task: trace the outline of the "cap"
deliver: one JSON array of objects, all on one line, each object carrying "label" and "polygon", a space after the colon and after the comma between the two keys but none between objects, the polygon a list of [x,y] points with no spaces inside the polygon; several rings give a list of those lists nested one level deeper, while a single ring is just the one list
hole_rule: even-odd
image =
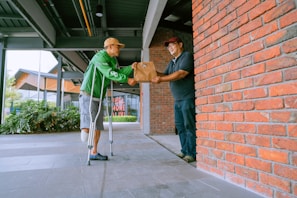
[{"label": "cap", "polygon": [[166,47],[170,44],[168,43],[173,43],[178,42],[178,43],[183,41],[178,37],[173,37],[171,38],[167,41],[164,42],[164,46],[166,46]]},{"label": "cap", "polygon": [[104,42],[104,48],[110,45],[117,45],[121,48],[124,48],[125,46],[126,45],[121,43],[117,40],[119,39],[114,38],[110,37],[112,38],[107,38]]}]

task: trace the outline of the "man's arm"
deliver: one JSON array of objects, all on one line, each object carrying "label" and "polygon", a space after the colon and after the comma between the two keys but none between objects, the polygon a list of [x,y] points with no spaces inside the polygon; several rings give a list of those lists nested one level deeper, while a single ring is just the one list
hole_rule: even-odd
[{"label": "man's arm", "polygon": [[152,82],[155,83],[165,82],[174,81],[178,80],[183,78],[189,74],[190,73],[184,70],[179,70],[171,74],[167,75],[165,75],[162,73],[157,72],[157,74],[158,76],[152,79]]}]

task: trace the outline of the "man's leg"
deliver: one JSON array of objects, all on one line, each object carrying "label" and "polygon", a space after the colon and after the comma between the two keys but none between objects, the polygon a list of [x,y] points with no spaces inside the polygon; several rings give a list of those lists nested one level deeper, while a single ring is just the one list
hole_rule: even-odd
[{"label": "man's leg", "polygon": [[97,153],[97,148],[100,138],[101,131],[99,130],[95,130],[94,137],[94,144],[92,150],[91,155],[96,155]]}]

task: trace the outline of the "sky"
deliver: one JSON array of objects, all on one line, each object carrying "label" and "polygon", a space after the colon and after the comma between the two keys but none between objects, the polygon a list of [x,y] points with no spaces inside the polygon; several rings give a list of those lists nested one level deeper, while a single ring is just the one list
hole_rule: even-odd
[{"label": "sky", "polygon": [[6,68],[9,76],[11,77],[15,75],[15,74],[20,68],[29,70],[38,71],[39,71],[39,65],[40,67],[40,72],[47,72],[51,70],[58,62],[51,52],[47,51],[42,51],[28,50],[24,51],[14,50],[9,50],[7,51],[6,52]]}]

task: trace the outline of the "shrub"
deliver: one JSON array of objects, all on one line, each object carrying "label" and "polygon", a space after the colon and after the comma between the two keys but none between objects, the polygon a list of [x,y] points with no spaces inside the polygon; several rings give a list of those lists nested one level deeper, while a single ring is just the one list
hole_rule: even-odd
[{"label": "shrub", "polygon": [[[112,116],[112,121],[115,122],[135,122],[137,121],[137,117],[135,116]],[[105,118],[104,116],[104,121],[108,121],[108,116],[106,116]]]},{"label": "shrub", "polygon": [[78,108],[73,106],[69,106],[64,110],[60,111],[58,107],[50,107],[45,101],[37,102],[32,100],[28,100],[20,105],[20,112],[17,113],[16,111],[12,112],[9,116],[7,116],[3,125],[0,125],[0,133],[3,134],[26,133],[43,132],[69,131],[78,130],[79,128],[79,115]]}]

